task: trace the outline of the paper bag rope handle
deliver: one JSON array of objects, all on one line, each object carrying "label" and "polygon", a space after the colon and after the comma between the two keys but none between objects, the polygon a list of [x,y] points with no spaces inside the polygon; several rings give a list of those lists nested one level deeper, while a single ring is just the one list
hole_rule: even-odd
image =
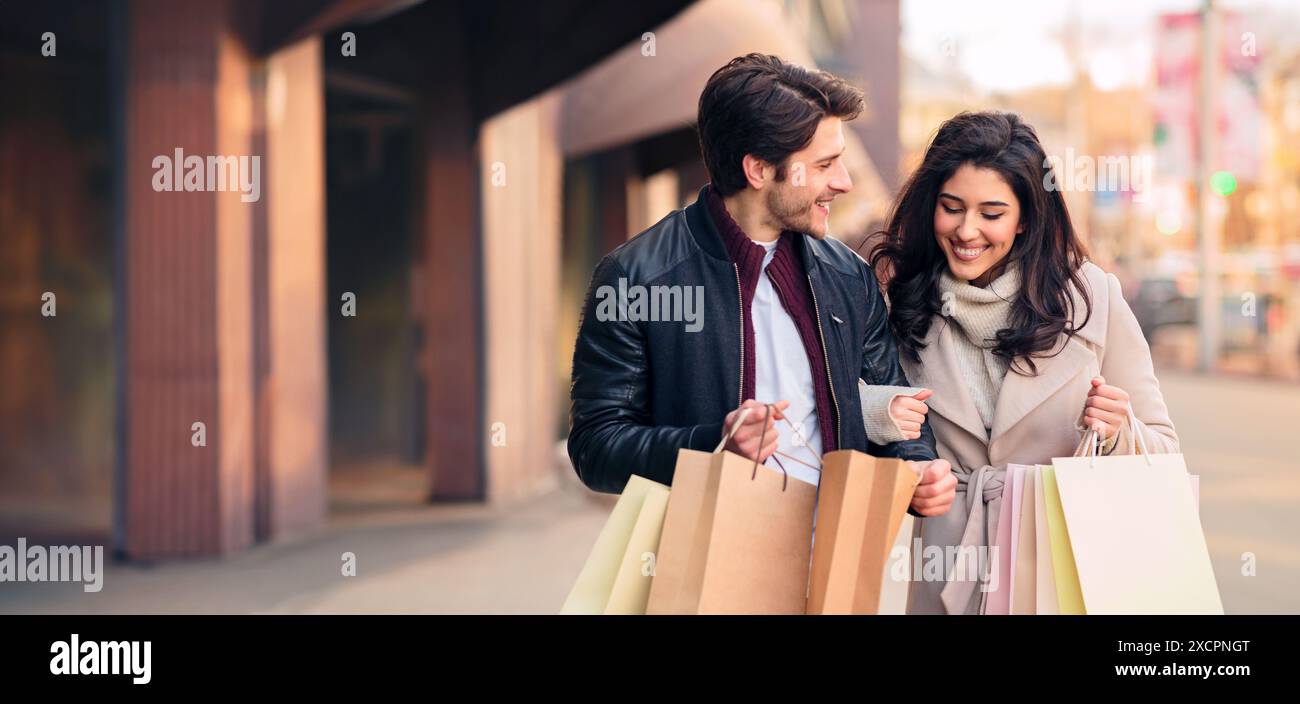
[{"label": "paper bag rope handle", "polygon": [[[789,425],[792,431],[802,444],[818,461],[819,465],[815,466],[778,450],[776,454],[820,472],[820,461],[812,451],[799,428],[783,416],[783,420]],[[721,452],[727,443],[742,424],[753,409],[750,407],[742,408],[731,426],[724,434],[720,442],[714,451],[715,454]],[[759,447],[761,448],[765,440],[767,420],[769,419],[774,408],[773,404],[764,404],[765,411],[763,431],[760,435]],[[783,491],[787,488],[789,475],[778,457],[776,460],[783,473]],[[756,478],[759,461],[755,456],[753,469],[751,473],[751,480]]]},{"label": "paper bag rope handle", "polygon": [[[1095,466],[1095,460],[1100,454],[1100,449],[1103,443],[1100,433],[1095,426],[1087,429],[1079,446],[1076,450],[1075,456],[1091,458],[1090,466]],[[1130,402],[1127,409],[1130,429],[1135,441],[1137,453],[1143,456],[1149,466],[1153,464],[1143,438],[1137,427],[1134,411]]]}]

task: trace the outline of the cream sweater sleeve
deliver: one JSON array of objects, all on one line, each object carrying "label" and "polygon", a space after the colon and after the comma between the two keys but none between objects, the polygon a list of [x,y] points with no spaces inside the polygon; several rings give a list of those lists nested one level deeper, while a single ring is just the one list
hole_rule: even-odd
[{"label": "cream sweater sleeve", "polygon": [[884,444],[902,441],[906,439],[901,429],[889,413],[889,407],[895,397],[915,395],[924,389],[913,387],[878,385],[869,385],[863,380],[859,379],[859,391],[865,430],[869,440],[878,444]]}]

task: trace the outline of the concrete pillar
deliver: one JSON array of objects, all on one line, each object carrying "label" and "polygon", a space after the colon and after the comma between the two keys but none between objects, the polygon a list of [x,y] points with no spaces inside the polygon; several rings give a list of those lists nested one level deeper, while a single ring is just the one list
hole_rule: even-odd
[{"label": "concrete pillar", "polygon": [[483,224],[484,318],[486,346],[487,499],[498,506],[529,498],[556,486],[555,444],[561,433],[556,411],[557,328],[559,293],[563,156],[560,151],[557,126],[558,101],[552,92],[489,119],[481,128],[481,177]]},{"label": "concrete pillar", "polygon": [[310,37],[273,53],[267,60],[265,89],[267,238],[266,245],[266,353],[270,364],[259,426],[267,431],[265,483],[268,537],[280,538],[318,526],[324,519],[328,496],[328,383],[326,315],[339,312],[338,304],[326,301],[324,121],[323,59],[321,37]]}]

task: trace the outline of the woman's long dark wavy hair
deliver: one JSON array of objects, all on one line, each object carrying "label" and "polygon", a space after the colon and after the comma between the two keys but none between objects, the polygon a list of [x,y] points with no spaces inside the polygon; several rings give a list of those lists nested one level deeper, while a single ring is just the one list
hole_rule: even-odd
[{"label": "woman's long dark wavy hair", "polygon": [[[1014,114],[995,112],[962,113],[946,121],[938,130],[916,172],[908,179],[870,256],[871,265],[885,283],[891,305],[890,324],[901,351],[916,362],[934,316],[942,311],[938,281],[948,263],[935,238],[934,219],[937,198],[943,184],[964,164],[991,169],[1000,174],[1019,200],[1022,232],[1016,236],[1006,262],[1020,265],[1022,285],[1013,302],[1008,326],[997,333],[994,354],[1007,360],[1013,369],[1018,359],[1028,366],[1030,376],[1038,373],[1032,357],[1045,357],[1063,331],[1070,336],[1076,333],[1071,285],[1084,292],[1086,284],[1080,269],[1089,253],[1074,231],[1061,191],[1047,186],[1051,168],[1034,129]],[[1083,295],[1088,316],[1092,315],[1090,296]]]}]

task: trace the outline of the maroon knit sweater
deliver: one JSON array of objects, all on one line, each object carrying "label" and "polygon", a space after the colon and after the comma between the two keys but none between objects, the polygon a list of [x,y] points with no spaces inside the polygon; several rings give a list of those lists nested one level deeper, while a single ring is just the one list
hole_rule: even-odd
[{"label": "maroon knit sweater", "polygon": [[[836,419],[810,285],[793,247],[794,239],[805,235],[786,231],[781,234],[772,260],[765,269],[783,306],[794,322],[807,355],[812,375],[823,453],[838,449]],[[744,398],[751,399],[755,393],[755,337],[751,309],[766,249],[749,238],[729,214],[721,197],[711,186],[707,192],[708,210],[732,261],[738,265],[741,288],[744,344]],[[764,399],[771,402],[781,399]]]}]

